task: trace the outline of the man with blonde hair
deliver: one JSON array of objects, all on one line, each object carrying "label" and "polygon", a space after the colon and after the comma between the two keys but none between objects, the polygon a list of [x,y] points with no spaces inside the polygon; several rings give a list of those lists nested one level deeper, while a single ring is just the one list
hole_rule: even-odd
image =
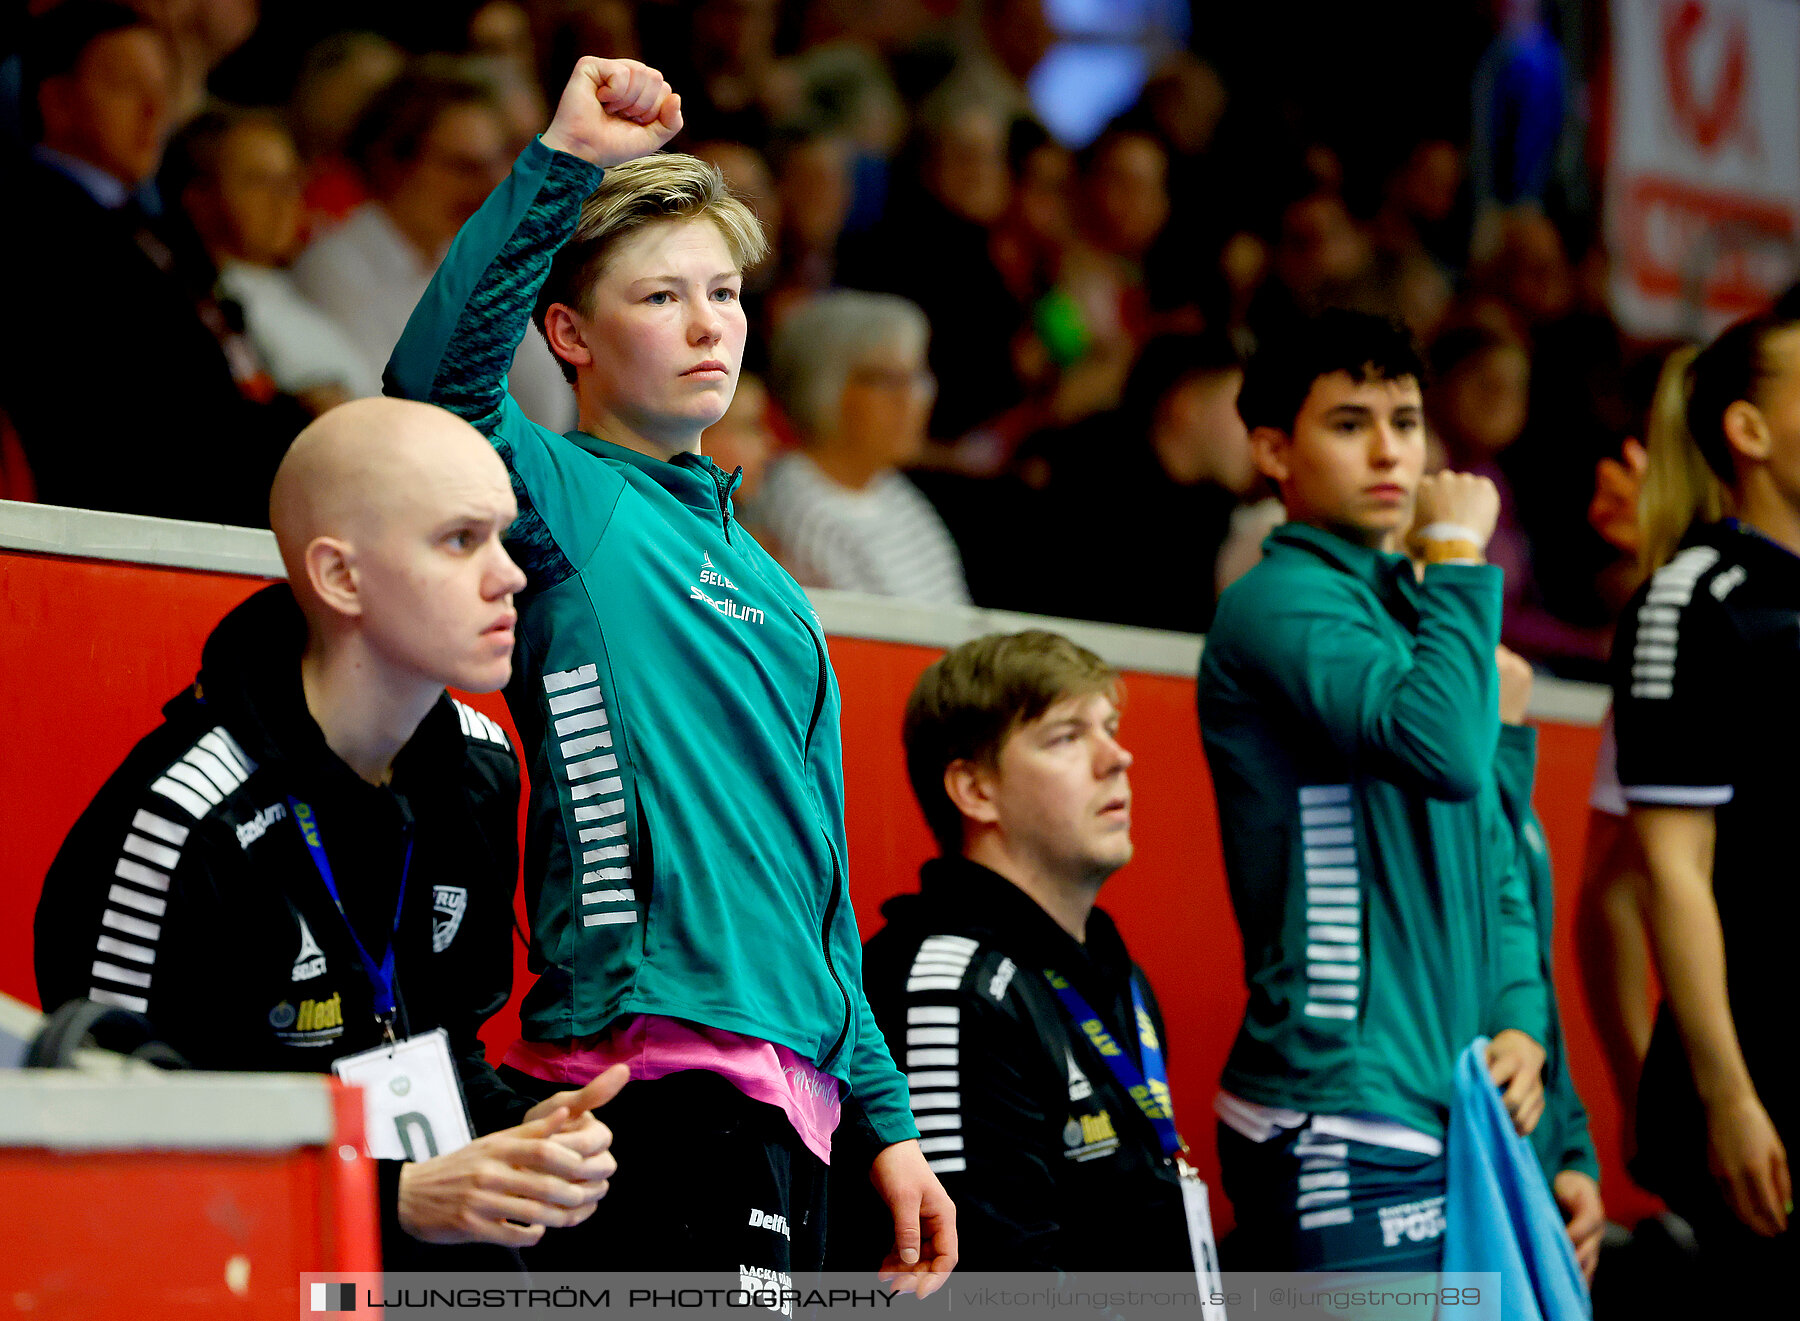
[{"label": "man with blonde hair", "polygon": [[[46,1010],[80,998],[139,1014],[193,1066],[217,1070],[324,1072],[368,1050],[437,1060],[451,1082],[439,1096],[421,1080],[405,1121],[370,1119],[373,1149],[391,1138],[409,1156],[377,1165],[387,1269],[506,1268],[504,1253],[430,1250],[424,1244],[522,1246],[591,1215],[614,1168],[608,1130],[589,1114],[625,1082],[622,1070],[536,1104],[506,1086],[487,1062],[477,1029],[508,1000],[519,781],[512,749],[497,724],[446,695],[446,685],[491,692],[509,679],[520,574],[499,543],[517,508],[502,467],[474,430],[440,409],[392,400],[361,400],[327,412],[298,436],[274,480],[270,515],[290,581],[261,590],[230,613],[207,640],[197,681],[164,709],[164,724],[138,744],[74,825],[47,875],[35,922],[36,985]],[[416,1116],[459,1115],[465,1108],[482,1136],[467,1144]]]},{"label": "man with blonde hair", "polygon": [[[903,1059],[922,1147],[958,1203],[964,1261],[978,1270],[1192,1271],[1195,1264],[1184,1215],[1184,1176],[1166,1083],[1161,1015],[1145,974],[1133,964],[1113,919],[1094,905],[1101,885],[1131,858],[1129,754],[1119,741],[1120,676],[1097,656],[1056,633],[1034,630],[980,638],[953,649],[922,674],[908,702],[902,735],[913,789],[942,853],[922,868],[920,892],[891,900],[865,955],[865,986],[897,1059]],[[865,1248],[851,1188],[832,1227],[845,1240],[840,1264],[854,1267]]]}]

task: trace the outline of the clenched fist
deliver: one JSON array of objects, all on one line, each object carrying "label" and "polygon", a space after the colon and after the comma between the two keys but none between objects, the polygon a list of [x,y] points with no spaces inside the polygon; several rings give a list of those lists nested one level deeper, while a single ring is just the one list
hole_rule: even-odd
[{"label": "clenched fist", "polygon": [[[1498,491],[1491,479],[1471,474],[1446,471],[1421,478],[1416,491],[1413,526],[1407,538],[1409,548],[1429,559],[1432,541],[1447,539],[1460,543],[1458,558],[1479,559],[1494,531],[1500,508]],[[1447,527],[1461,530],[1461,535],[1447,538],[1441,536],[1423,537],[1422,533]]]},{"label": "clenched fist", "polygon": [[561,96],[552,123],[542,136],[545,145],[607,168],[654,152],[666,144],[681,128],[680,98],[658,72],[635,60],[614,60],[590,56],[579,59]]}]

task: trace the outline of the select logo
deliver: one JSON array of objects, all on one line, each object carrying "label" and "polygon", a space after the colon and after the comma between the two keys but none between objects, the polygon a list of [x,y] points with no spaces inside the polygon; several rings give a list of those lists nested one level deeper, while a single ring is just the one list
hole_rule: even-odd
[{"label": "select logo", "polygon": [[311,1301],[311,1311],[315,1313],[346,1312],[356,1311],[355,1283],[315,1282],[310,1285]]}]

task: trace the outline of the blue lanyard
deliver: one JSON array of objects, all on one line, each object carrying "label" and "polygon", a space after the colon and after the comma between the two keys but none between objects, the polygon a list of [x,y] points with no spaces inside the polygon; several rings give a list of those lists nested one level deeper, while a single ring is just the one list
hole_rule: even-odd
[{"label": "blue lanyard", "polygon": [[413,849],[412,832],[407,832],[406,847],[392,931],[385,953],[379,964],[369,955],[345,912],[329,861],[323,846],[316,817],[309,805],[289,795],[287,800],[308,851],[357,951],[371,988],[375,1016],[389,1042],[393,1042],[396,1005],[394,992],[396,939],[404,905],[406,885]]},{"label": "blue lanyard", "polygon": [[1166,1067],[1154,1025],[1146,1009],[1136,977],[1131,977],[1131,993],[1144,1068],[1140,1070],[1126,1050],[1107,1032],[1098,1014],[1070,983],[1050,968],[1043,972],[1070,1017],[1101,1056],[1107,1067],[1154,1126],[1166,1157],[1186,1150],[1174,1123]]}]

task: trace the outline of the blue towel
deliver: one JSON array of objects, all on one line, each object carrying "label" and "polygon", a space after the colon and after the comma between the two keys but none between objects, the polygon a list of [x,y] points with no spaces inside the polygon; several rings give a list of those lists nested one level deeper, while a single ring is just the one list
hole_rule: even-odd
[{"label": "blue towel", "polygon": [[1487,1038],[1482,1037],[1463,1051],[1456,1066],[1447,1147],[1446,1232],[1443,1268],[1445,1272],[1498,1272],[1501,1278],[1501,1321],[1590,1321],[1593,1308],[1560,1212],[1529,1143],[1517,1134],[1486,1067]]}]

